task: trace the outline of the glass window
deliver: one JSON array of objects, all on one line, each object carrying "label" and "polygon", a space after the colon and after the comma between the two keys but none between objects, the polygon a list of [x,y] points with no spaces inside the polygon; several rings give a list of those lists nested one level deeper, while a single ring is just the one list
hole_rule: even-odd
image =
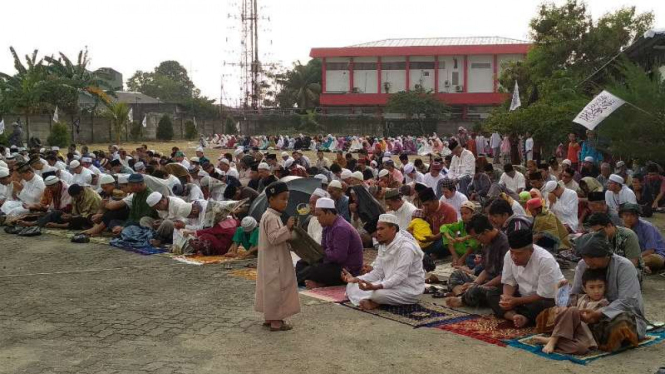
[{"label": "glass window", "polygon": [[472,69],[491,69],[491,63],[472,63],[471,66]]}]

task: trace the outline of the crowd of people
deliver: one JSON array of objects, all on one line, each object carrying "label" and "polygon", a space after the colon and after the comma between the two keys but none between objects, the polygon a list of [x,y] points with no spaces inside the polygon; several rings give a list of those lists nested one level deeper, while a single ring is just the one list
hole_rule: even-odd
[{"label": "crowd of people", "polygon": [[[625,341],[634,343],[645,337],[647,323],[640,289],[643,277],[665,267],[665,241],[657,228],[644,218],[662,209],[665,185],[661,167],[654,163],[629,169],[627,161],[614,160],[614,171],[590,133],[580,145],[573,133],[561,153],[542,163],[542,153],[528,132],[518,143],[496,133],[487,137],[460,129],[458,134],[441,140],[440,136],[391,138],[314,136],[243,137],[216,134],[189,155],[175,146],[170,154],[161,154],[144,146],[129,151],[112,144],[106,151],[71,145],[66,153],[55,147],[48,149],[0,148],[0,204],[6,232],[27,236],[37,234],[42,227],[75,230],[83,243],[91,236],[112,235],[112,245],[168,247],[177,252],[249,258],[258,257],[256,310],[264,314],[266,328],[276,332],[293,328],[285,320],[300,311],[297,287],[316,288],[346,284],[349,301],[363,309],[416,303],[427,289],[451,306],[489,306],[496,316],[510,320],[518,328],[534,324],[553,336],[542,341],[548,352],[583,353],[596,347],[614,351]],[[290,202],[287,176],[313,178],[318,182],[309,199],[311,215],[306,219],[283,218]],[[292,262],[290,240],[297,227],[320,246],[321,260]],[[555,304],[557,292],[567,285],[560,268],[571,260],[579,260],[571,292],[578,296],[567,308]],[[455,268],[444,291],[427,287],[438,279],[427,275],[442,258],[449,258]],[[263,193],[268,204],[261,217],[251,216],[250,208]],[[365,248],[379,249],[374,263],[363,262]]]}]

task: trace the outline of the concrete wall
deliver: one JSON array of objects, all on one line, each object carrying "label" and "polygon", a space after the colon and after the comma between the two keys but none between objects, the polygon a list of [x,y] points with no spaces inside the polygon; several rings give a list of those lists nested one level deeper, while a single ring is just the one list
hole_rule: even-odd
[{"label": "concrete wall", "polygon": [[[350,60],[349,58],[328,58],[326,61],[327,65],[326,74],[326,92],[333,93],[345,93],[349,92],[350,84],[350,79],[348,67]],[[339,65],[341,68],[341,63],[347,66],[345,69],[333,70],[329,66],[335,65]]]},{"label": "concrete wall", "polygon": [[[414,56],[410,58],[409,83],[410,90],[415,90],[416,86],[420,86],[426,91],[434,90],[435,62],[435,58],[432,56]],[[418,67],[419,62],[427,63],[432,67],[431,69]]]},{"label": "concrete wall", "polygon": [[475,93],[491,93],[494,89],[494,82],[493,78],[494,74],[493,67],[493,55],[475,55],[468,57],[468,92]]},{"label": "concrete wall", "polygon": [[[395,93],[406,90],[406,72],[404,69],[396,70],[387,69],[385,64],[393,62],[405,62],[407,58],[403,57],[383,57],[382,60],[381,83],[382,81],[382,93]],[[387,82],[390,90],[386,91],[386,84]]]},{"label": "concrete wall", "polygon": [[377,64],[378,59],[374,57],[358,57],[354,59],[354,86],[359,93],[371,93],[375,94],[378,93],[378,73],[376,68],[372,69],[358,69],[363,64],[368,63]]},{"label": "concrete wall", "polygon": [[439,56],[439,92],[446,93],[453,93],[458,92],[457,87],[463,88],[464,80],[464,56]]}]

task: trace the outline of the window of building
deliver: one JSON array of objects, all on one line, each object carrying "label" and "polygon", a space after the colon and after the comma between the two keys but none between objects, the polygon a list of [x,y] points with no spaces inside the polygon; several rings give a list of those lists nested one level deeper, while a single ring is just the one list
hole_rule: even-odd
[{"label": "window of building", "polygon": [[349,63],[345,62],[332,62],[330,63],[326,63],[326,70],[348,70],[349,68]]},{"label": "window of building", "polygon": [[452,72],[452,85],[455,86],[459,85],[459,72]]},{"label": "window of building", "polygon": [[382,70],[405,70],[406,68],[406,63],[404,62],[383,62],[382,65]]},{"label": "window of building", "polygon": [[354,63],[353,67],[355,71],[356,70],[377,70],[377,63],[362,63],[358,62],[360,63]]},{"label": "window of building", "polygon": [[491,63],[472,63],[471,66],[472,69],[491,69]]},{"label": "window of building", "polygon": [[446,61],[439,61],[439,69],[445,69],[446,67]]},{"label": "window of building", "polygon": [[422,69],[433,69],[435,68],[435,64],[432,60],[432,62],[424,62],[417,61],[413,62],[410,62],[410,69],[415,69],[413,70]]},{"label": "window of building", "polygon": [[458,62],[457,58],[453,58],[453,69],[458,69]]}]

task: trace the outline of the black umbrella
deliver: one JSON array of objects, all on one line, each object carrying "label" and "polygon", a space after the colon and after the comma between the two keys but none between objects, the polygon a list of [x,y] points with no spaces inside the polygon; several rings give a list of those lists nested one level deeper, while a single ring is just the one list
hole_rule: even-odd
[{"label": "black umbrella", "polygon": [[[316,178],[305,178],[294,176],[288,176],[279,180],[287,184],[290,192],[288,205],[281,218],[284,223],[291,216],[297,217],[296,207],[302,203],[308,204],[309,200],[315,189],[321,187],[321,181]],[[263,214],[268,208],[268,202],[264,191],[253,202],[249,210],[248,215],[256,219],[259,222]]]}]

